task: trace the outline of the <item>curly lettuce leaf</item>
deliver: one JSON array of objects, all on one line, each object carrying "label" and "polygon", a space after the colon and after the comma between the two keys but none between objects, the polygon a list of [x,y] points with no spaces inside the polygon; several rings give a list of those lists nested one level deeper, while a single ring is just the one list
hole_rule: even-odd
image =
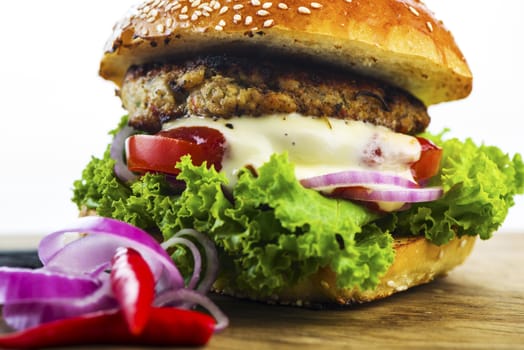
[{"label": "curly lettuce leaf", "polygon": [[347,288],[357,286],[363,289],[374,287],[393,259],[390,236],[379,231],[368,230],[363,234],[362,227],[377,216],[354,203],[325,198],[315,191],[303,188],[294,177],[294,169],[285,155],[274,155],[269,162],[259,168],[256,176],[248,170],[241,171],[239,179],[232,192],[233,204],[225,192],[225,178],[212,169],[193,166],[189,159],[184,159],[179,166],[182,172],[178,177],[189,185],[178,201],[179,206],[175,227],[168,230],[168,236],[181,227],[193,227],[209,234],[221,249],[222,264],[229,267],[223,273],[228,280],[234,282],[240,290],[255,291],[260,295],[269,295],[279,289],[293,284],[314,273],[320,268],[328,266],[337,273],[339,286]]},{"label": "curly lettuce leaf", "polygon": [[[243,170],[232,194],[225,189],[226,181],[224,175],[204,166],[194,166],[188,157],[184,157],[179,165],[181,172],[178,179],[186,182],[187,188],[179,195],[174,194],[164,176],[148,174],[128,187],[115,178],[112,172],[114,162],[106,154],[103,160],[94,158],[84,171],[82,180],[75,182],[74,201],[96,210],[98,214],[126,221],[150,231],[161,231],[166,239],[182,228],[190,227],[206,233],[214,240],[220,253],[222,277],[235,282],[239,290],[256,291],[258,295],[269,295],[286,286],[294,284],[327,265],[338,274],[338,285],[345,288],[358,287],[362,289],[373,288],[393,260],[392,238],[375,227],[366,225],[378,216],[351,202],[328,199],[314,191],[303,188],[294,177],[293,166],[289,163],[286,155],[276,155],[260,169],[257,177],[247,170]],[[183,249],[175,253],[175,260],[182,270],[190,273],[192,261]]]},{"label": "curly lettuce leaf", "polygon": [[443,140],[443,134],[436,136],[426,135],[443,148],[440,176],[432,180],[432,185],[439,185],[443,187],[445,195],[437,201],[414,205],[410,210],[396,214],[390,220],[397,221],[388,227],[395,231],[423,235],[429,240],[436,244],[444,244],[456,236],[471,235],[477,235],[482,239],[488,239],[501,226],[507,215],[509,208],[514,205],[514,196],[524,192],[524,165],[521,155],[517,154],[512,158],[495,147],[482,145],[478,146],[470,139],[463,142],[456,139]]}]

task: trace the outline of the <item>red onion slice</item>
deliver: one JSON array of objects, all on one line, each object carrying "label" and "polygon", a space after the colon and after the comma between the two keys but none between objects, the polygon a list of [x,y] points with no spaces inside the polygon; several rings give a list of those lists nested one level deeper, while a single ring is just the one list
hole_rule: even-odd
[{"label": "red onion slice", "polygon": [[110,151],[110,157],[116,161],[114,168],[115,175],[122,181],[125,182],[130,182],[135,180],[139,177],[129,170],[125,161],[125,142],[128,137],[137,133],[137,131],[131,127],[126,125],[115,135],[111,144]]},{"label": "red onion slice", "polygon": [[341,187],[379,185],[388,185],[406,188],[416,188],[420,187],[417,183],[411,180],[398,176],[375,171],[360,171],[351,170],[347,171],[337,172],[299,180],[304,187],[314,189],[323,189]]},{"label": "red onion slice", "polygon": [[[183,229],[178,232],[171,238],[163,243],[162,242],[162,247],[166,249],[176,244],[176,239],[185,236],[191,237],[203,247],[206,261],[206,268],[196,290],[204,293],[208,292],[216,279],[218,274],[219,264],[218,255],[213,242],[204,234],[193,229]],[[198,266],[201,266],[200,255],[198,253]],[[194,253],[195,265],[194,271],[196,268],[197,258]],[[198,282],[198,280],[194,283]]]},{"label": "red onion slice", "polygon": [[2,315],[8,325],[14,329],[21,330],[37,326],[43,323],[78,316],[96,311],[113,309],[118,306],[115,299],[111,294],[108,283],[105,283],[93,293],[84,296],[71,298],[63,297],[58,292],[54,298],[15,303],[7,303],[3,306]]},{"label": "red onion slice", "polygon": [[351,187],[341,189],[337,192],[337,196],[349,199],[355,200],[377,202],[399,202],[408,203],[427,202],[437,200],[442,196],[443,192],[442,187],[414,188],[395,189],[387,188],[373,188]]},{"label": "red onion slice", "polygon": [[[206,272],[196,291],[185,288],[183,278],[164,248],[145,232],[136,227],[117,220],[99,217],[87,217],[79,219],[74,223],[52,233],[42,240],[39,247],[39,256],[44,265],[41,269],[35,270],[0,268],[0,304],[3,304],[3,315],[7,323],[15,329],[20,330],[54,320],[72,317],[91,312],[113,309],[119,307],[111,291],[109,275],[110,262],[118,247],[130,247],[138,250],[150,266],[155,276],[157,297],[170,294],[173,301],[175,294],[180,306],[190,307],[196,303],[207,308],[217,319],[217,329],[221,329],[227,325],[227,318],[203,293],[208,291],[214,280],[208,281],[209,276],[216,276],[215,271],[217,264],[215,247],[206,236],[193,230],[183,230],[175,235],[174,242],[188,246],[195,257],[195,270],[190,284],[192,288],[196,286],[201,274],[201,258],[196,243],[180,236],[193,236],[204,249],[206,256]],[[75,240],[68,240],[68,233],[74,234]],[[204,291],[202,285],[208,286]]]},{"label": "red onion slice", "polygon": [[19,303],[28,302],[43,301],[57,298],[57,294],[61,298],[70,298],[85,297],[95,292],[102,284],[101,280],[86,276],[73,276],[61,273],[53,272],[42,269],[33,270],[18,268],[8,268],[2,267],[0,273],[0,304]]},{"label": "red onion slice", "polygon": [[[183,278],[168,254],[149,234],[134,226],[114,219],[92,216],[79,219],[74,223],[58,230],[43,238],[39,247],[39,255],[46,268],[58,270],[65,269],[70,273],[85,273],[99,270],[102,265],[110,261],[118,247],[128,247],[133,248],[140,252],[149,264],[156,277],[167,277],[168,281],[162,281],[165,288],[182,288],[184,284]],[[68,243],[63,236],[68,233],[79,233],[88,235]],[[88,256],[84,259],[79,259],[78,256]]]},{"label": "red onion slice", "polygon": [[201,256],[200,252],[195,244],[191,241],[185,238],[175,236],[166,241],[164,247],[169,247],[173,246],[180,245],[187,247],[191,252],[193,256],[193,273],[189,282],[187,286],[190,289],[194,289],[197,285],[200,278],[202,262]]}]

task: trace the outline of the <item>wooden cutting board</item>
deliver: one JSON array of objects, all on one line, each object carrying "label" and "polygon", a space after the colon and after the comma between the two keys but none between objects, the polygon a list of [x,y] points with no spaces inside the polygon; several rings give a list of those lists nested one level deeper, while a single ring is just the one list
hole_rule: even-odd
[{"label": "wooden cutting board", "polygon": [[[378,302],[343,309],[311,310],[280,306],[272,306],[220,296],[213,297],[217,303],[230,318],[231,326],[222,333],[215,335],[208,345],[208,349],[333,349],[337,348],[352,349],[370,348],[399,349],[441,348],[454,349],[524,349],[524,233],[499,233],[489,241],[479,241],[472,255],[463,266],[457,268],[446,277],[427,285],[415,288]],[[126,347],[101,347],[101,349],[126,349]],[[0,333],[8,330],[0,325]]]}]

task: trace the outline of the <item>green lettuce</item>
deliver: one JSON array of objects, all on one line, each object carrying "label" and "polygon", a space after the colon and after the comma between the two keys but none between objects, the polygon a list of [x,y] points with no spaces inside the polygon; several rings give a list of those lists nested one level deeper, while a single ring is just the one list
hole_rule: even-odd
[{"label": "green lettuce", "polygon": [[[363,290],[373,288],[394,260],[393,239],[396,235],[422,235],[435,244],[444,244],[456,236],[478,235],[483,239],[489,238],[500,226],[513,202],[514,195],[524,192],[524,166],[520,154],[511,158],[495,147],[477,146],[470,139],[463,142],[456,139],[444,140],[443,135],[426,135],[444,148],[441,175],[430,184],[444,187],[445,195],[438,201],[413,205],[409,210],[385,215],[380,215],[352,202],[324,197],[315,191],[303,188],[294,176],[294,169],[286,154],[275,154],[254,174],[246,168],[240,172],[237,183],[231,188],[223,174],[205,166],[194,166],[187,156],[177,165],[181,172],[177,179],[185,182],[186,188],[181,193],[161,174],[147,174],[131,184],[122,183],[113,173],[114,162],[106,151],[102,159],[93,158],[74,185],[73,201],[81,208],[94,210],[100,215],[126,221],[167,239],[183,228],[193,228],[205,233],[214,241],[218,249],[221,267],[219,279],[227,281],[230,286],[253,295],[268,296],[287,286],[294,285],[321,268],[328,267],[337,272],[337,286],[345,288],[357,287]],[[182,249],[174,253],[173,258],[182,271],[191,271],[191,256]]]},{"label": "green lettuce", "polygon": [[436,201],[414,205],[410,210],[397,213],[385,219],[391,230],[398,232],[407,232],[417,235],[423,235],[429,240],[436,244],[444,244],[456,236],[471,235],[477,235],[482,239],[488,239],[501,226],[507,215],[510,207],[514,205],[514,195],[524,192],[524,166],[521,155],[517,153],[512,159],[496,147],[483,145],[477,146],[470,138],[463,142],[456,139],[443,140],[443,134],[435,136],[427,134],[423,136],[431,139],[443,148],[440,176],[433,179],[430,185],[437,185],[442,186],[445,194],[442,198]]},{"label": "green lettuce", "polygon": [[234,187],[232,196],[227,194],[225,178],[214,170],[193,166],[188,158],[183,159],[179,166],[182,171],[179,176],[188,186],[179,199],[176,215],[172,216],[171,227],[164,232],[168,237],[182,227],[193,227],[210,235],[221,250],[222,264],[229,267],[223,271],[226,279],[237,284],[239,290],[257,291],[260,295],[268,295],[288,284],[295,284],[303,278],[316,272],[319,268],[328,266],[337,273],[339,286],[359,286],[365,289],[372,288],[393,260],[394,254],[391,245],[391,236],[376,229],[371,225],[363,230],[377,215],[354,203],[325,198],[317,192],[303,188],[295,178],[293,165],[289,163],[287,155],[273,155],[266,164],[259,168],[257,177],[247,170],[241,171],[238,182]]}]

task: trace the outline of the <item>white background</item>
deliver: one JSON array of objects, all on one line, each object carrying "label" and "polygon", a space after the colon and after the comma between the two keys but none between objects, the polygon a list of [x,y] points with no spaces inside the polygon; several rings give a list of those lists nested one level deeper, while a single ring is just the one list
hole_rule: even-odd
[{"label": "white background", "polygon": [[[92,155],[100,156],[109,141],[107,134],[117,123],[124,112],[114,94],[114,86],[98,77],[97,70],[103,47],[115,21],[121,17],[133,0],[94,0],[88,1],[31,0],[3,2],[0,12],[0,234],[43,234],[77,216],[77,209],[70,201],[72,184]],[[453,136],[464,138],[470,136],[476,141],[497,145],[509,153],[524,152],[523,139],[524,61],[522,45],[524,1],[514,0],[484,1],[466,0],[427,0],[427,4],[454,34],[471,67],[475,77],[473,94],[466,100],[431,107],[432,122],[430,130],[439,131],[444,127],[451,127]],[[524,229],[524,199],[519,197],[502,230],[514,231]]]}]

